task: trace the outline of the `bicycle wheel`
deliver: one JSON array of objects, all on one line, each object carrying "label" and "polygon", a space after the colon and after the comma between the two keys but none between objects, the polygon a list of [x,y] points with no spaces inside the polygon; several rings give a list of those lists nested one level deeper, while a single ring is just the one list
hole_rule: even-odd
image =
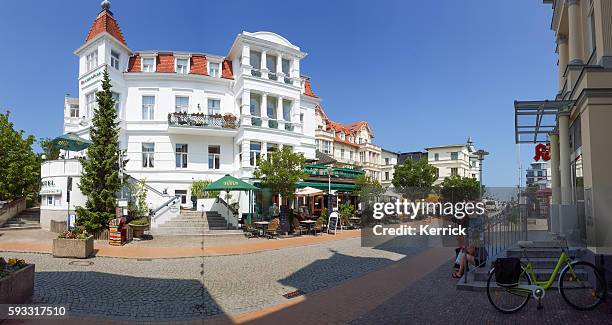
[{"label": "bicycle wheel", "polygon": [[603,300],[606,294],[606,286],[603,277],[593,264],[583,261],[570,262],[571,269],[568,265],[563,269],[560,275],[559,284],[560,292],[565,301],[574,308],[580,310],[590,310],[598,306]]},{"label": "bicycle wheel", "polygon": [[[504,287],[497,285],[496,281],[494,268],[492,268],[487,282],[487,296],[490,303],[498,310],[504,313],[513,313],[518,311],[526,305],[530,298],[532,293],[531,290],[515,287]],[[530,277],[523,267],[521,267],[522,271],[519,280],[519,285],[531,285],[531,279]]]}]

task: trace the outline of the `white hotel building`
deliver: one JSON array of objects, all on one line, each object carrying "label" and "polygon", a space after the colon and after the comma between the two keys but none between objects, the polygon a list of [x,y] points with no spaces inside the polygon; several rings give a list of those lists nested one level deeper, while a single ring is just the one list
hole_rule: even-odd
[{"label": "white hotel building", "polygon": [[[146,179],[146,183],[161,195],[182,196],[182,205],[190,205],[190,187],[193,181],[202,179],[215,180],[227,174],[246,180],[252,177],[256,158],[285,145],[304,154],[307,159],[315,159],[315,108],[321,100],[313,93],[308,79],[300,74],[300,62],[306,55],[300,48],[281,36],[270,32],[243,32],[238,34],[226,56],[195,52],[155,51],[137,51],[130,49],[110,9],[109,3],[105,1],[86,38],[85,43],[73,52],[79,57],[78,97],[65,99],[64,132],[72,132],[87,139],[95,106],[95,92],[101,90],[102,70],[108,69],[116,99],[120,129],[120,146],[127,151],[126,173],[137,179]],[[66,176],[74,176],[77,185],[80,168],[76,160],[63,160],[63,167],[51,165],[56,161],[46,162],[42,167],[42,181],[51,180],[56,188],[46,189],[52,198],[45,197],[43,187],[42,225],[49,219],[65,220],[67,207],[65,192]],[[84,204],[84,198],[76,193],[71,206]],[[237,199],[244,211],[247,206],[246,194]],[[153,208],[163,202],[157,202],[151,201]]]}]

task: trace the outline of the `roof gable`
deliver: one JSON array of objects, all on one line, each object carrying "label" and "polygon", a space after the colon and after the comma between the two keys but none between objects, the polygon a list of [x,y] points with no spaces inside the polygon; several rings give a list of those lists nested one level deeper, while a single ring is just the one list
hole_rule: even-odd
[{"label": "roof gable", "polygon": [[97,36],[105,32],[112,36],[118,41],[124,45],[127,46],[125,39],[117,22],[108,8],[101,11],[96,18],[91,27],[86,38],[85,43],[87,43],[92,40]]}]

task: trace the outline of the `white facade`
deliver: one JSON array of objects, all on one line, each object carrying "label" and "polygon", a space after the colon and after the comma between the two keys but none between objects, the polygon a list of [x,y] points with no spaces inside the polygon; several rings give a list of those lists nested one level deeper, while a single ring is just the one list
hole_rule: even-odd
[{"label": "white facade", "polygon": [[392,183],[394,172],[394,168],[399,162],[399,155],[397,152],[393,152],[388,150],[382,149],[381,154],[381,184],[385,187],[393,187]]},{"label": "white facade", "polygon": [[335,122],[328,118],[326,114],[320,106],[317,106],[315,110],[315,127],[316,149],[332,157],[337,161],[339,166],[349,168],[361,169],[365,171],[367,176],[378,181],[383,182],[381,166],[382,160],[382,148],[372,143],[374,136],[367,122],[363,121],[346,125]]},{"label": "white facade", "polygon": [[534,186],[540,189],[551,188],[551,166],[550,161],[533,161],[530,165],[526,172],[526,186]]},{"label": "white facade", "polygon": [[[267,151],[286,146],[304,154],[307,159],[315,159],[315,108],[321,100],[311,92],[309,81],[300,75],[300,61],[307,55],[283,37],[271,32],[239,33],[226,56],[183,52],[133,51],[128,48],[118,28],[105,30],[92,37],[99,19],[115,20],[109,10],[102,10],[94,22],[86,43],[74,52],[79,57],[78,98],[66,97],[64,112],[64,132],[72,132],[87,139],[95,106],[95,92],[102,89],[101,80],[104,69],[108,69],[113,91],[116,95],[121,148],[126,150],[129,161],[125,167],[127,173],[137,179],[146,179],[147,184],[161,193],[181,195],[185,206],[190,205],[190,188],[193,181],[205,179],[213,181],[227,174],[246,180],[251,179],[256,158],[266,155]],[[236,198],[244,209],[248,206],[244,193]],[[42,181],[54,177],[54,173],[43,173]]]},{"label": "white facade", "polygon": [[429,164],[437,168],[438,172],[438,177],[434,184],[434,185],[438,185],[442,183],[446,177],[454,176],[469,177],[479,180],[479,163],[475,155],[473,154],[474,148],[470,140],[465,144],[450,145],[426,148]]}]

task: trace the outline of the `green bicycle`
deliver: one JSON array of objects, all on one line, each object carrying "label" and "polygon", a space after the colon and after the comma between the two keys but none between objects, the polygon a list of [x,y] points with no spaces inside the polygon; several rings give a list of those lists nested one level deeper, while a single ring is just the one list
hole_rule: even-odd
[{"label": "green bicycle", "polygon": [[527,259],[527,264],[521,263],[520,267],[521,271],[518,277],[518,283],[508,286],[499,284],[496,278],[495,268],[491,269],[487,283],[487,295],[490,303],[498,310],[504,313],[513,313],[518,311],[526,305],[532,295],[538,302],[538,309],[542,309],[541,301],[544,297],[546,291],[552,287],[558,274],[558,289],[565,302],[577,310],[591,310],[598,306],[604,299],[607,289],[601,272],[590,262],[574,260],[566,252],[567,245],[566,241],[552,273],[548,279],[540,282],[536,277],[536,271],[526,254],[526,249],[534,246],[533,241],[520,241],[519,246],[523,251],[523,257]]}]

